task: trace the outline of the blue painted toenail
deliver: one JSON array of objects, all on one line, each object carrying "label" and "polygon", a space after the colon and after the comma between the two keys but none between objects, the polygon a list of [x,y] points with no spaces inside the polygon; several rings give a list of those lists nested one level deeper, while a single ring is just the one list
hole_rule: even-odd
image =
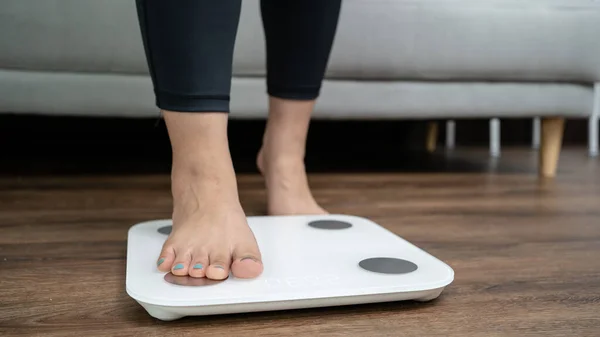
[{"label": "blue painted toenail", "polygon": [[159,266],[166,260],[164,258],[160,258],[157,263],[157,266]]},{"label": "blue painted toenail", "polygon": [[202,269],[203,267],[203,265],[201,264],[197,264],[193,266],[193,269]]},{"label": "blue painted toenail", "polygon": [[184,265],[180,263],[176,265],[175,265],[173,269],[176,270],[183,269],[184,267]]}]

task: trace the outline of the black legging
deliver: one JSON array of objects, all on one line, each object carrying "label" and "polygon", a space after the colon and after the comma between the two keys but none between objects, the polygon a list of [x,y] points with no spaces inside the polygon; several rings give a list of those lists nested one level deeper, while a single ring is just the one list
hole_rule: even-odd
[{"label": "black legging", "polygon": [[[229,112],[229,104],[234,46],[237,32],[242,0],[135,0],[148,64],[154,88],[157,106],[164,110],[186,112]],[[318,97],[338,22],[341,0],[261,0],[261,11],[266,40],[267,78],[268,94],[275,97],[300,100],[311,100]]]}]

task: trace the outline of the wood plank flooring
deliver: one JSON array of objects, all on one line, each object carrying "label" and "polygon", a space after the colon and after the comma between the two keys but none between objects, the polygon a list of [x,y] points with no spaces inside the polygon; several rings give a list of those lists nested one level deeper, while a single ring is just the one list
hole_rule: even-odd
[{"label": "wood plank flooring", "polygon": [[[346,173],[317,173],[310,176],[316,199],[333,213],[347,213],[370,218],[442,259],[454,268],[457,277],[438,300],[428,303],[394,303],[185,319],[164,323],[151,318],[125,291],[126,232],[136,222],[170,216],[169,174],[27,175],[5,175],[0,178],[0,336],[11,336],[391,336],[599,336],[600,327],[600,161],[586,157],[584,149],[568,149],[562,154],[558,179],[540,181],[535,174],[535,153],[528,150],[506,150],[500,160],[491,161],[484,149],[437,153],[437,169],[424,172]],[[239,180],[241,198],[248,215],[263,214],[265,195],[261,178],[253,174],[241,174]],[[470,170],[451,169],[456,162],[469,163]]]}]

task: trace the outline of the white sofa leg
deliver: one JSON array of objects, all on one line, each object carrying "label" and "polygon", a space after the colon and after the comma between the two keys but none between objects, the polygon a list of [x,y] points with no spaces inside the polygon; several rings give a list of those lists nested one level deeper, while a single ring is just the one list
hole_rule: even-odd
[{"label": "white sofa leg", "polygon": [[448,120],[446,123],[446,148],[449,149],[454,149],[455,145],[455,121],[453,120]]},{"label": "white sofa leg", "polygon": [[541,130],[541,117],[537,117],[533,119],[532,134],[532,148],[537,150],[540,146]]},{"label": "white sofa leg", "polygon": [[594,97],[593,110],[588,122],[588,130],[589,128],[588,137],[588,149],[590,157],[596,157],[599,153],[599,130],[600,108],[600,83],[596,83],[594,90]]},{"label": "white sofa leg", "polygon": [[500,121],[498,118],[494,118],[490,120],[490,131],[489,129],[490,137],[490,155],[493,157],[499,157],[500,155]]}]

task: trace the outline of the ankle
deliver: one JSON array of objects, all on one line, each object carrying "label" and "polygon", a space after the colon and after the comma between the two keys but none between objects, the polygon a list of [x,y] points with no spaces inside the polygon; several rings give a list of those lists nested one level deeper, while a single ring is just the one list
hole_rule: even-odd
[{"label": "ankle", "polygon": [[187,199],[191,197],[206,199],[218,199],[221,197],[237,197],[237,183],[232,164],[227,162],[221,163],[206,161],[194,161],[178,162],[174,160],[171,174],[172,188],[172,192],[174,199]]},{"label": "ankle", "polygon": [[264,146],[260,151],[257,159],[260,170],[279,171],[285,171],[291,169],[304,168],[304,153],[295,153],[292,151],[287,152],[283,151],[274,151],[272,152]]},{"label": "ankle", "polygon": [[212,157],[214,158],[197,158],[190,160],[181,161],[173,160],[171,175],[171,179],[181,179],[200,181],[203,183],[211,183],[220,184],[235,180],[235,174],[231,160],[222,160]]}]

